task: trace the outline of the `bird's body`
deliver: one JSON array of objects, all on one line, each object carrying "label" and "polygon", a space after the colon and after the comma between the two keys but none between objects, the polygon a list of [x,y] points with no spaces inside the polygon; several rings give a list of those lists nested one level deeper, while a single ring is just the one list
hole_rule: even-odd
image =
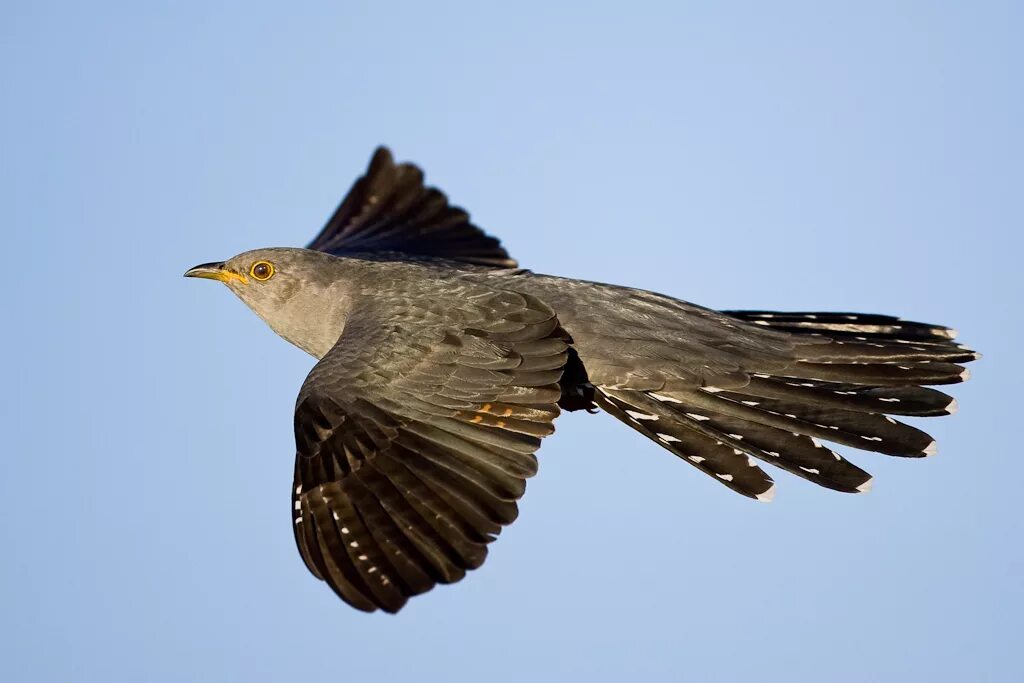
[{"label": "bird's body", "polygon": [[718,312],[648,291],[537,274],[518,268],[494,239],[486,236],[436,190],[424,187],[418,168],[393,164],[387,151],[378,151],[365,177],[360,179],[310,249],[261,249],[191,270],[189,274],[222,280],[281,336],[319,359],[300,391],[295,413],[296,473],[292,499],[296,541],[308,568],[359,609],[397,611],[410,596],[457,579],[483,562],[487,545],[517,514],[516,502],[538,466],[534,453],[561,409],[600,408],[730,488],[757,500],[771,500],[776,486],[758,462],[766,462],[839,492],[864,492],[872,477],[818,440],[894,455],[920,457],[934,453],[934,441],[924,432],[894,420],[890,415],[943,416],[956,407],[950,396],[922,385],[956,383],[967,377],[961,364],[977,355],[952,341],[952,330],[883,316],[845,313]]},{"label": "bird's body", "polygon": [[[282,337],[319,359],[339,340],[350,311],[363,306],[384,320],[401,320],[401,316],[421,314],[425,317],[407,322],[415,327],[424,323],[429,311],[457,316],[465,301],[501,290],[538,297],[554,310],[563,329],[568,333],[595,382],[616,388],[661,390],[683,381],[688,385],[701,378],[711,383],[739,369],[738,360],[730,357],[733,348],[748,361],[763,360],[762,371],[773,368],[772,362],[791,360],[794,345],[809,343],[674,298],[639,289],[539,274],[521,268],[489,268],[435,258],[384,259],[374,253],[338,257],[305,249],[276,248],[247,252],[246,259],[293,257],[312,260],[318,279],[296,289],[283,316],[276,307],[273,315],[262,315],[258,305],[253,309]],[[645,377],[644,369],[655,374]]]}]

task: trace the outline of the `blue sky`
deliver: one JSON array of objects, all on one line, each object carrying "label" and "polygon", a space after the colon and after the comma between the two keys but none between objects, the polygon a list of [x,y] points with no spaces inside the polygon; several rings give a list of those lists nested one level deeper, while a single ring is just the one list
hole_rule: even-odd
[{"label": "blue sky", "polygon": [[[5,242],[0,489],[0,678],[6,681],[279,681],[307,675],[319,680],[591,681],[824,680],[1020,680],[1019,640],[1024,602],[1019,437],[1022,178],[1022,7],[1014,2],[542,3],[103,3],[34,3],[0,7],[0,218]],[[985,353],[970,383],[956,388],[961,413],[926,423],[941,452],[925,462],[858,453],[853,459],[878,477],[870,496],[842,496],[780,473],[776,502],[761,506],[736,496],[606,416],[568,415],[540,452],[541,471],[485,566],[461,583],[417,598],[397,617],[356,613],[308,575],[294,547],[289,521],[293,400],[312,360],[279,339],[225,290],[180,277],[185,268],[259,246],[305,244],[380,142],[416,163],[525,264],[538,271],[645,287],[713,307],[885,312],[958,327],[964,340]]]}]

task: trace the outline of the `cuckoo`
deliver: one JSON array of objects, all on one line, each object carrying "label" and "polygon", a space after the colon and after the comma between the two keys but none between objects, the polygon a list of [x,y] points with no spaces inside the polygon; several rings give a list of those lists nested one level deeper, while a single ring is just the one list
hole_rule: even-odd
[{"label": "cuckoo", "polygon": [[841,493],[868,491],[872,476],[825,443],[916,459],[936,452],[930,435],[891,416],[925,417],[952,414],[957,403],[933,386],[964,382],[976,353],[955,342],[953,329],[878,314],[709,309],[651,291],[533,273],[518,266],[497,240],[482,231],[411,163],[396,163],[388,150],[380,147],[320,233],[306,248],[265,248],[190,269],[185,276],[220,280],[278,334],[318,360],[299,390],[294,417],[296,452],[291,500],[294,537],[306,567],[347,603],[360,610],[396,612],[413,596],[460,579],[484,562],[489,545],[516,517],[527,480],[538,471],[536,452],[562,410],[604,412],[729,489],[755,500],[770,501],[776,486],[763,463]]}]

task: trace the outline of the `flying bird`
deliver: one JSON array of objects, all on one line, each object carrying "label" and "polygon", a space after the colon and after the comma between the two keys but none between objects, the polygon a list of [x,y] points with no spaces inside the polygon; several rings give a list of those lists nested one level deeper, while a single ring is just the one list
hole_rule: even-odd
[{"label": "flying bird", "polygon": [[295,543],[309,571],[355,609],[398,612],[410,597],[461,579],[484,562],[489,544],[516,517],[527,479],[537,473],[536,452],[562,409],[605,412],[731,490],[758,501],[771,501],[776,487],[762,462],[838,492],[867,492],[872,477],[822,441],[895,456],[924,457],[936,452],[931,436],[890,416],[946,416],[957,408],[953,397],[927,386],[962,382],[969,374],[962,365],[978,355],[954,341],[954,330],[884,315],[817,312],[715,311],[650,291],[539,274],[520,268],[496,239],[484,233],[439,190],[425,185],[422,170],[409,163],[396,164],[390,152],[381,146],[320,233],[306,248],[265,248],[189,269],[184,275],[221,281],[279,335],[318,359],[299,391],[294,418],[296,454],[291,500]]}]

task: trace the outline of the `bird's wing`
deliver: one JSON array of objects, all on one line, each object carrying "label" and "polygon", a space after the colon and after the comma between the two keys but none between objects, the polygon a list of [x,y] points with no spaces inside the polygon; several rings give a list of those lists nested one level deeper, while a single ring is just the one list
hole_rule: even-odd
[{"label": "bird's wing", "polygon": [[308,248],[338,255],[371,252],[389,252],[441,258],[480,265],[502,267],[515,267],[516,263],[498,241],[470,222],[469,214],[461,208],[450,205],[445,194],[436,188],[425,186],[422,170],[410,163],[396,164],[388,148],[380,147],[375,152],[365,174],[357,180],[327,223]]},{"label": "bird's wing", "polygon": [[297,456],[292,500],[295,538],[309,571],[329,584],[344,601],[361,610],[398,611],[411,596],[459,579],[483,563],[489,542],[517,516],[517,502],[538,465],[534,453],[558,416],[559,379],[569,351],[554,312],[539,299],[509,291],[476,289],[455,307],[426,298],[407,299],[394,305],[356,308],[335,347],[312,369],[299,394],[295,417]]}]

